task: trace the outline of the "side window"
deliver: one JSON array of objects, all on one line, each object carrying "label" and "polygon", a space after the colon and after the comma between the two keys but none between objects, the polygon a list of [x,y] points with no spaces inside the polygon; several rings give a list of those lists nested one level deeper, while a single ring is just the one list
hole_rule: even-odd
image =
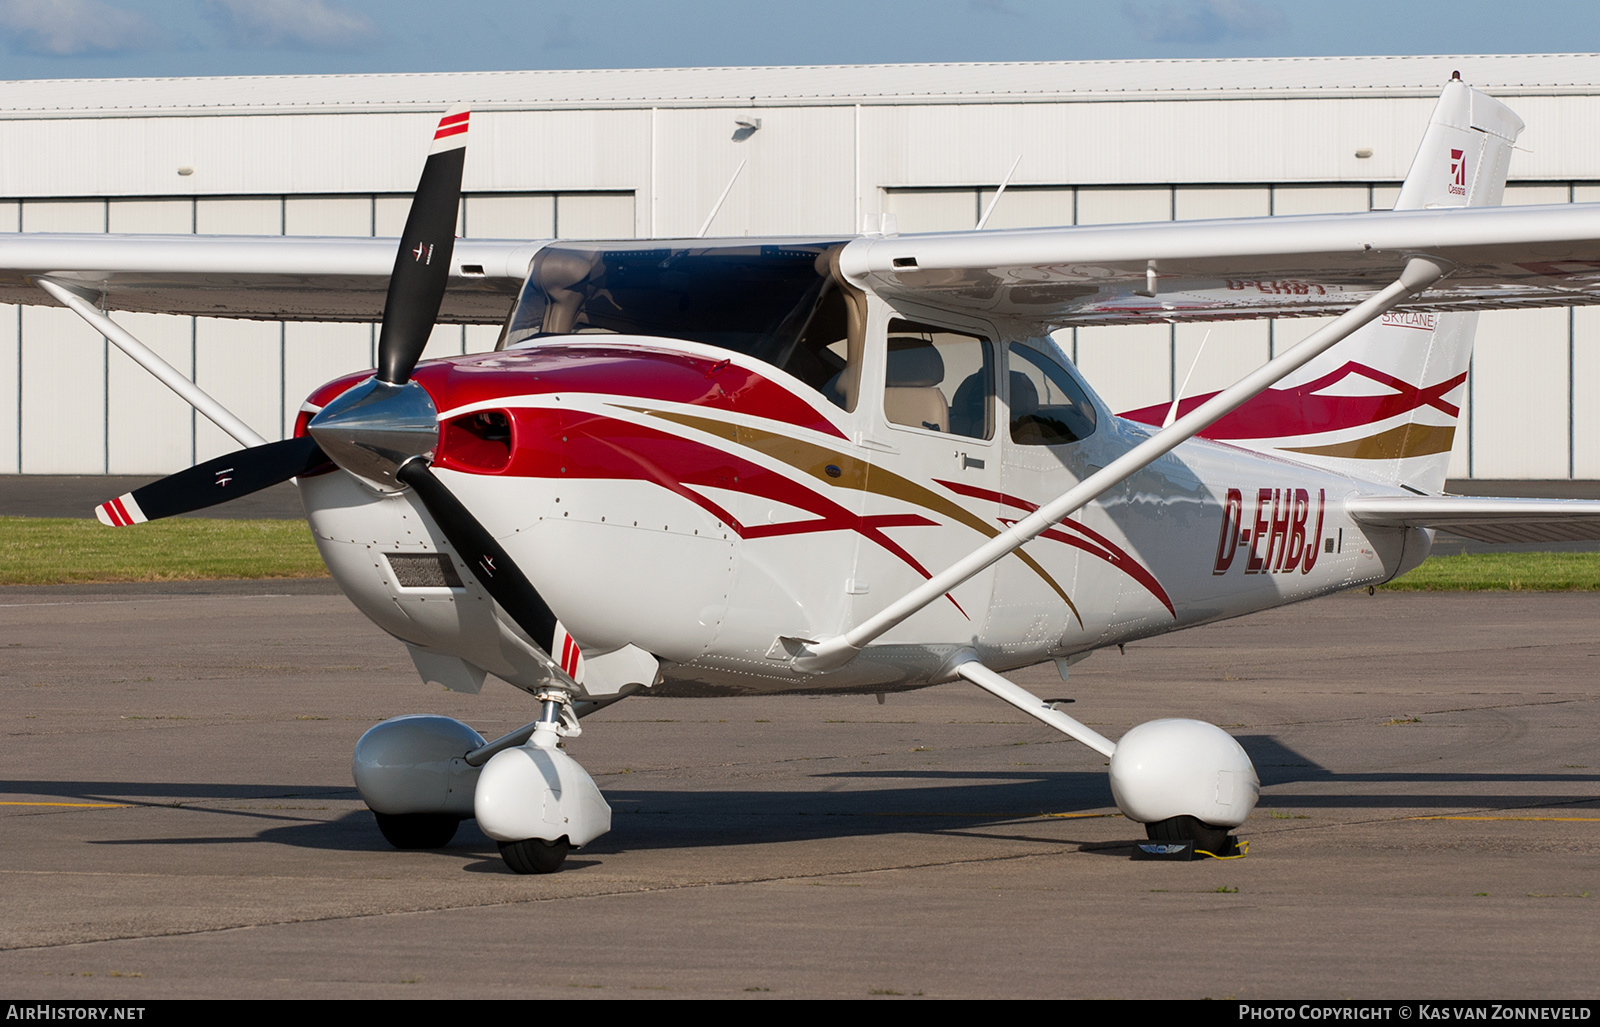
[{"label": "side window", "polygon": [[894,318],[888,325],[887,366],[884,410],[891,424],[985,440],[993,437],[995,384],[993,347],[988,340],[976,336]]},{"label": "side window", "polygon": [[1046,352],[1015,342],[1009,348],[1008,369],[1008,384],[1010,392],[1010,434],[1013,442],[1022,445],[1056,445],[1074,442],[1086,438],[1095,431],[1096,413],[1084,390],[1067,370]]}]

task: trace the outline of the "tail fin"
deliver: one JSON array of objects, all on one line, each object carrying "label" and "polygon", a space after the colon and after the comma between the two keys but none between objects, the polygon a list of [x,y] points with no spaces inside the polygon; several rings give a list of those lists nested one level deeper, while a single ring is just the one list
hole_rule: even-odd
[{"label": "tail fin", "polygon": [[1395,205],[1395,210],[1474,206],[1497,206],[1502,202],[1513,144],[1525,125],[1520,118],[1502,103],[1454,79],[1447,85],[1436,106],[1429,125]]},{"label": "tail fin", "polygon": [[[1435,492],[1443,488],[1465,385],[1477,320],[1476,313],[1401,312],[1383,316],[1206,430],[1203,436],[1321,466],[1363,478]],[[1445,88],[1396,202],[1395,210],[1501,204],[1512,146],[1524,124],[1508,107],[1454,79]],[[1166,414],[1166,405],[1128,414],[1139,421]],[[1210,397],[1184,398],[1184,411]]]}]

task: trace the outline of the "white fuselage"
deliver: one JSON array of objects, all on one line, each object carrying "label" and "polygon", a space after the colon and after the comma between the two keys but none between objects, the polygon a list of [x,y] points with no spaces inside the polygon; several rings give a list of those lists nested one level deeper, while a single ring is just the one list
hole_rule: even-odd
[{"label": "white fuselage", "polygon": [[[970,646],[991,668],[1006,670],[1384,580],[1421,561],[1431,540],[1423,530],[1365,530],[1344,513],[1347,497],[1396,490],[1202,439],[1185,443],[1047,533],[903,622],[842,669],[818,676],[793,669],[777,639],[827,637],[851,627],[1148,436],[1149,429],[1100,411],[1098,431],[1068,446],[1017,445],[1002,428],[985,441],[894,425],[869,402],[847,413],[774,367],[712,347],[653,339],[589,336],[556,340],[477,359],[469,393],[420,368],[417,379],[436,393],[441,422],[487,409],[506,411],[514,425],[514,455],[494,474],[451,465],[448,433],[435,470],[522,567],[588,658],[634,646],[661,660],[657,689],[682,693],[897,690],[939,681],[950,653]],[[450,554],[443,535],[411,494],[379,491],[342,471],[301,480],[308,518],[330,571],[357,606],[388,632],[430,653],[448,654],[530,690],[544,680],[529,647],[463,566],[451,581],[409,579],[390,554]],[[742,378],[716,395],[753,395],[751,382],[778,390],[754,405],[628,386],[658,380],[672,363]],[[804,403],[772,417],[775,397]],[[654,362],[643,375],[628,376],[637,361]]]}]

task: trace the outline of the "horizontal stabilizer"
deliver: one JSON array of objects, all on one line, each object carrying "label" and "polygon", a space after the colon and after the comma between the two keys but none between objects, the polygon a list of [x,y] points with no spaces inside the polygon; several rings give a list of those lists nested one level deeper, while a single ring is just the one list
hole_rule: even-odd
[{"label": "horizontal stabilizer", "polygon": [[1367,496],[1351,498],[1345,505],[1349,514],[1362,525],[1385,527],[1428,527],[1486,543],[1526,543],[1600,540],[1600,501],[1438,496]]}]

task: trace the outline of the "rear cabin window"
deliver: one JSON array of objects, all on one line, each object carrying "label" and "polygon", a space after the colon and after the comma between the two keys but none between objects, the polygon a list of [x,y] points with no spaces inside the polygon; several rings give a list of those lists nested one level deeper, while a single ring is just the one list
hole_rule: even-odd
[{"label": "rear cabin window", "polygon": [[1008,370],[1010,433],[1013,442],[1020,445],[1050,446],[1075,442],[1092,435],[1096,426],[1096,413],[1083,388],[1068,370],[1049,354],[1026,344],[1014,343],[1009,347]]}]

